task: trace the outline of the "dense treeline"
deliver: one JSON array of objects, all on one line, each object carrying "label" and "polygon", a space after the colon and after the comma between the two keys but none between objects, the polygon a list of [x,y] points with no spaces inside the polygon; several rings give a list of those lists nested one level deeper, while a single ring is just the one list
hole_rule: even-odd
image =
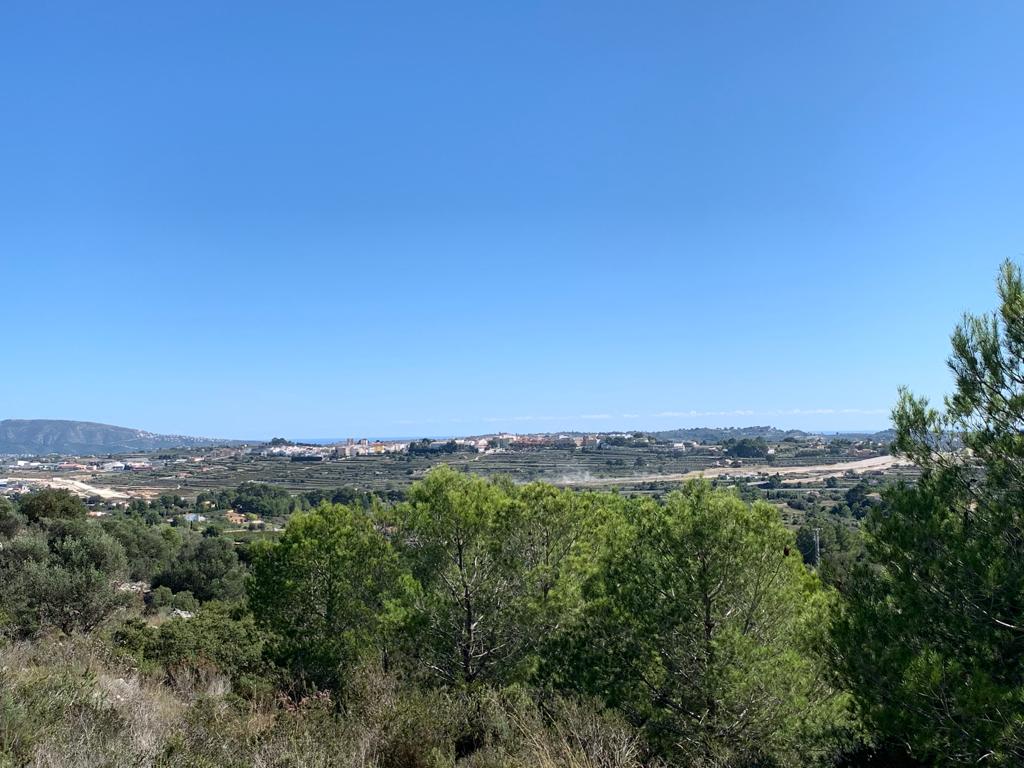
[{"label": "dense treeline", "polygon": [[1006,264],[1000,278],[1000,314],[966,319],[952,339],[956,388],[941,413],[905,392],[894,412],[896,450],[921,467],[917,484],[891,486],[873,500],[860,484],[847,491],[846,505],[864,519],[862,536],[826,520],[811,520],[796,536],[782,525],[776,506],[694,482],[658,500],[488,480],[438,467],[398,500],[349,491],[308,499],[252,483],[210,501],[254,514],[291,516],[280,537],[238,544],[211,527],[199,532],[165,524],[147,508],[97,523],[73,495],[48,489],[0,506],[0,763],[41,765],[714,766],[1022,764],[1024,749],[1024,292],[1018,269]]},{"label": "dense treeline", "polygon": [[375,501],[393,501],[403,498],[399,492],[366,492],[347,487],[328,490],[317,489],[293,495],[281,488],[264,483],[246,482],[234,490],[223,490],[217,493],[202,493],[198,495],[196,505],[200,509],[207,505],[222,509],[233,509],[243,514],[271,520],[285,520],[293,513],[310,509],[324,502],[370,507]]},{"label": "dense treeline", "polygon": [[[543,718],[550,707],[582,705],[635,730],[636,760],[664,759],[710,765],[826,763],[859,738],[849,696],[830,680],[822,651],[832,596],[808,570],[772,506],[747,503],[705,484],[690,484],[661,502],[482,479],[440,467],[414,487],[405,502],[370,508],[328,503],[294,515],[282,536],[238,551],[228,538],[124,519],[99,524],[85,519],[82,503],[64,491],[45,491],[22,498],[18,511],[8,510],[0,566],[6,577],[0,603],[9,636],[36,638],[51,628],[66,633],[94,630],[108,618],[108,635],[122,662],[162,671],[168,680],[215,671],[229,679],[237,694],[254,700],[276,691],[297,702],[328,691],[341,717],[370,671],[428,695],[461,697],[471,707],[519,692]],[[451,756],[514,751],[483,714],[461,725],[449,744]],[[129,595],[113,585],[130,577],[152,584],[143,615],[131,615]],[[174,609],[195,615],[152,621]]]}]

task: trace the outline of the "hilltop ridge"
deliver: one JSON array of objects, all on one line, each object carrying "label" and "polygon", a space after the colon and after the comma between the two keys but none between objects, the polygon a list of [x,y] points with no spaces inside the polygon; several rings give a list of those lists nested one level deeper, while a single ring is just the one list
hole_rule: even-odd
[{"label": "hilltop ridge", "polygon": [[238,443],[233,441],[181,435],[158,434],[142,430],[84,421],[39,419],[9,419],[0,421],[0,454],[31,454],[35,455],[56,454],[80,455],[122,453],[170,448],[211,446]]}]

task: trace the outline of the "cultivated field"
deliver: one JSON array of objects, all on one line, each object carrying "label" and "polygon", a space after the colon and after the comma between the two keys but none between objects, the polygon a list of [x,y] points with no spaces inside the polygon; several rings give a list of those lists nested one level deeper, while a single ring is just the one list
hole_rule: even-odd
[{"label": "cultivated field", "polygon": [[270,457],[244,450],[185,450],[146,455],[153,461],[153,468],[123,472],[72,471],[61,473],[20,470],[14,480],[60,487],[108,501],[136,498],[150,499],[169,492],[190,498],[202,492],[233,488],[245,482],[267,483],[298,493],[315,490],[330,490],[345,486],[367,491],[402,491],[437,464],[448,464],[456,469],[486,476],[506,476],[519,484],[539,480],[566,487],[602,489],[616,488],[624,492],[659,494],[693,478],[704,477],[723,483],[755,485],[776,474],[786,487],[822,483],[828,478],[899,472],[906,464],[886,454],[863,455],[864,451],[838,453],[802,451],[780,445],[778,454],[767,459],[731,461],[717,445],[682,451],[663,445],[646,446],[603,446],[599,449],[541,448],[489,453],[460,453],[423,455],[397,454],[372,455],[310,463],[290,461],[287,457]]}]

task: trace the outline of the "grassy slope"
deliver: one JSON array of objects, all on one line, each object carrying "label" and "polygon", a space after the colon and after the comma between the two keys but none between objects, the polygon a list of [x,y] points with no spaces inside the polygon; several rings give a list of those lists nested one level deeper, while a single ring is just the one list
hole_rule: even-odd
[{"label": "grassy slope", "polygon": [[[639,742],[623,724],[577,702],[556,703],[554,718],[543,725],[536,707],[520,693],[491,691],[470,699],[449,693],[403,689],[383,674],[367,670],[354,679],[343,717],[327,695],[294,702],[281,699],[243,700],[233,695],[226,679],[216,673],[177,674],[170,683],[162,670],[140,671],[97,637],[58,637],[0,646],[0,766],[36,766],[44,768],[147,766],[166,768],[304,767],[443,766],[573,768],[632,768],[639,765]],[[456,761],[457,743],[471,721],[486,736],[470,757]]]}]

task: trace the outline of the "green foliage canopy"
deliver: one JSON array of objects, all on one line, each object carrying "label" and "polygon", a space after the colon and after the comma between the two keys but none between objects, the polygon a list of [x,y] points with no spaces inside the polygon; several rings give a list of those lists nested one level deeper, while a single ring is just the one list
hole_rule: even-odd
[{"label": "green foliage canopy", "polygon": [[178,530],[169,526],[155,526],[147,525],[135,518],[127,518],[103,521],[103,529],[119,542],[125,551],[129,567],[129,578],[149,582],[157,575],[169,569],[182,545],[182,535]]},{"label": "green foliage canopy", "polygon": [[906,744],[917,758],[949,764],[1018,765],[1024,763],[1024,517],[1024,289],[1019,268],[1006,262],[997,281],[1001,307],[996,315],[966,316],[953,335],[950,365],[956,385],[942,412],[904,390],[894,413],[896,453],[911,459],[923,472],[915,487],[899,486],[886,493],[886,506],[872,510],[867,519],[866,547],[870,564],[860,569],[844,615],[836,626],[836,662],[858,698],[866,718],[883,740]]},{"label": "green foliage canopy", "polygon": [[174,592],[189,591],[200,601],[221,600],[229,601],[241,599],[245,592],[245,570],[240,564],[232,541],[224,537],[207,537],[196,534],[189,534],[167,567],[158,573],[153,580],[153,587],[167,586]]},{"label": "green foliage canopy", "polygon": [[629,505],[630,534],[608,548],[585,588],[586,605],[579,621],[566,635],[563,654],[551,657],[556,683],[599,696],[642,725],[660,751],[693,765],[813,764],[828,759],[838,748],[832,733],[852,727],[846,698],[826,683],[823,665],[814,650],[821,640],[833,596],[806,570],[774,508],[761,502],[749,506],[727,492],[713,491],[708,484],[692,483],[670,495],[664,506],[643,499]]},{"label": "green foliage canopy", "polygon": [[19,514],[14,504],[6,497],[0,496],[0,537],[12,538],[23,525],[25,521],[24,517]]},{"label": "green foliage canopy", "polygon": [[77,519],[46,519],[42,525],[27,528],[0,547],[0,620],[17,635],[30,636],[46,628],[56,628],[66,633],[94,628],[125,601],[115,588],[114,581],[124,576],[126,564],[123,548],[94,522]]},{"label": "green foliage canopy", "polygon": [[19,511],[30,523],[36,523],[43,519],[73,519],[86,517],[87,509],[79,497],[67,490],[47,488],[24,496],[19,501]]},{"label": "green foliage canopy", "polygon": [[403,597],[412,587],[388,541],[374,528],[366,513],[345,506],[324,504],[312,511],[293,516],[283,536],[275,543],[261,542],[252,549],[253,576],[249,589],[249,602],[260,625],[270,632],[269,650],[277,661],[291,669],[301,683],[335,688],[342,687],[346,672],[369,653],[387,658],[389,625],[400,620]]},{"label": "green foliage canopy", "polygon": [[440,466],[410,490],[407,503],[399,506],[396,539],[400,553],[420,585],[414,609],[416,661],[440,682],[462,684],[490,681],[509,682],[527,676],[546,633],[556,627],[563,613],[579,601],[578,578],[584,567],[583,555],[594,543],[604,516],[590,498],[536,483],[519,490],[504,480],[490,481]]}]

